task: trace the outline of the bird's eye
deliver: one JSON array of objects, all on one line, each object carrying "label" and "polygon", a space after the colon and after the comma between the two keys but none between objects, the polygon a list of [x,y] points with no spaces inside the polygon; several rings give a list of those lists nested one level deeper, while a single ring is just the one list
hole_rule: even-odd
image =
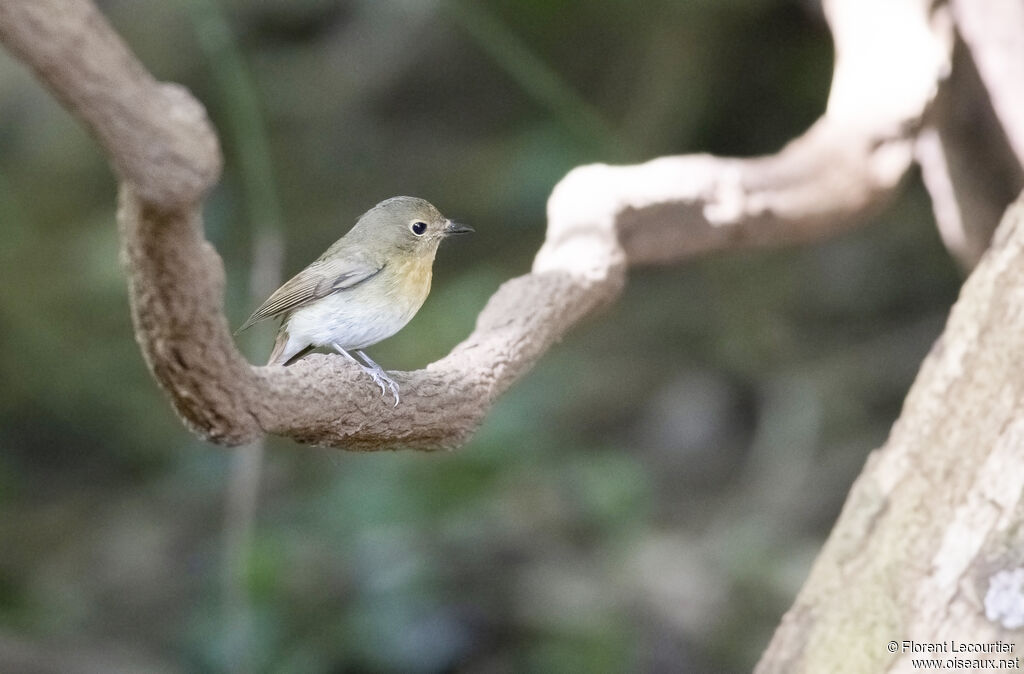
[{"label": "bird's eye", "polygon": [[427,228],[427,224],[421,221],[414,221],[410,226],[411,231],[418,236],[422,236]]}]

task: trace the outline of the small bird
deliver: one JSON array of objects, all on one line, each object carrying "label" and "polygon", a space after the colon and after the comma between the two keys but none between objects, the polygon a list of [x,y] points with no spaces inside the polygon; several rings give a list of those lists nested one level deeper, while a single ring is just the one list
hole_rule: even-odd
[{"label": "small bird", "polygon": [[[399,195],[383,201],[362,215],[350,231],[327,249],[325,253],[278,289],[245,321],[235,334],[266,318],[279,317],[283,319],[267,365],[289,365],[315,347],[329,347],[361,367],[381,389],[383,396],[389,388],[399,405],[399,386],[362,350],[393,335],[407,324],[423,304],[431,288],[432,266],[440,241],[448,236],[473,232],[471,227],[450,221],[426,200]],[[354,350],[366,363],[360,363],[350,353]]]}]

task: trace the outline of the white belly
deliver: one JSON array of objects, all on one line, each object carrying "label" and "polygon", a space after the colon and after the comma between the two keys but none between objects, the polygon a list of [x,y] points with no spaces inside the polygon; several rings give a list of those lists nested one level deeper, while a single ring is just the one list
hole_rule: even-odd
[{"label": "white belly", "polygon": [[330,346],[335,344],[346,350],[362,349],[392,336],[408,323],[419,307],[397,306],[392,302],[383,303],[380,309],[367,309],[356,294],[341,292],[318,301],[295,311],[288,320],[286,328],[289,334],[289,341],[297,345]]}]

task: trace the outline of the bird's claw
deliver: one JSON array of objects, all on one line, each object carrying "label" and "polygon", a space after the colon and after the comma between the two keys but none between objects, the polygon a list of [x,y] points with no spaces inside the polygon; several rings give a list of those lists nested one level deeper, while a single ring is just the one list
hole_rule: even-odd
[{"label": "bird's claw", "polygon": [[370,376],[375,384],[379,386],[383,396],[390,390],[395,399],[394,405],[396,408],[400,401],[399,392],[399,385],[382,371],[376,371],[367,369],[367,372]]},{"label": "bird's claw", "polygon": [[357,353],[364,359],[365,364],[361,363],[357,360],[344,348],[340,344],[332,343],[331,346],[340,354],[353,363],[359,366],[365,373],[371,377],[372,381],[380,387],[382,396],[386,395],[389,388],[395,399],[394,407],[397,407],[400,401],[398,384],[388,376],[386,372],[362,350],[357,350]]}]

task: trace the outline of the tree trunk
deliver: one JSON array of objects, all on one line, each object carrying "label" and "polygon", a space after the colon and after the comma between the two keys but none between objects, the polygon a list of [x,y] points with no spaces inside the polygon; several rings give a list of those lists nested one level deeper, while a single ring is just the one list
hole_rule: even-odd
[{"label": "tree trunk", "polygon": [[[945,644],[948,652],[933,655],[944,659],[1020,657],[1024,643],[1024,483],[1024,197],[1008,210],[991,247],[966,283],[943,332],[924,363],[885,446],[874,453],[852,489],[840,517],[794,606],[788,611],[756,670],[761,673],[913,671],[911,659],[934,657],[926,652],[913,653],[912,644]],[[1013,646],[1012,653],[948,653],[953,641],[988,644],[1004,642]]]}]

